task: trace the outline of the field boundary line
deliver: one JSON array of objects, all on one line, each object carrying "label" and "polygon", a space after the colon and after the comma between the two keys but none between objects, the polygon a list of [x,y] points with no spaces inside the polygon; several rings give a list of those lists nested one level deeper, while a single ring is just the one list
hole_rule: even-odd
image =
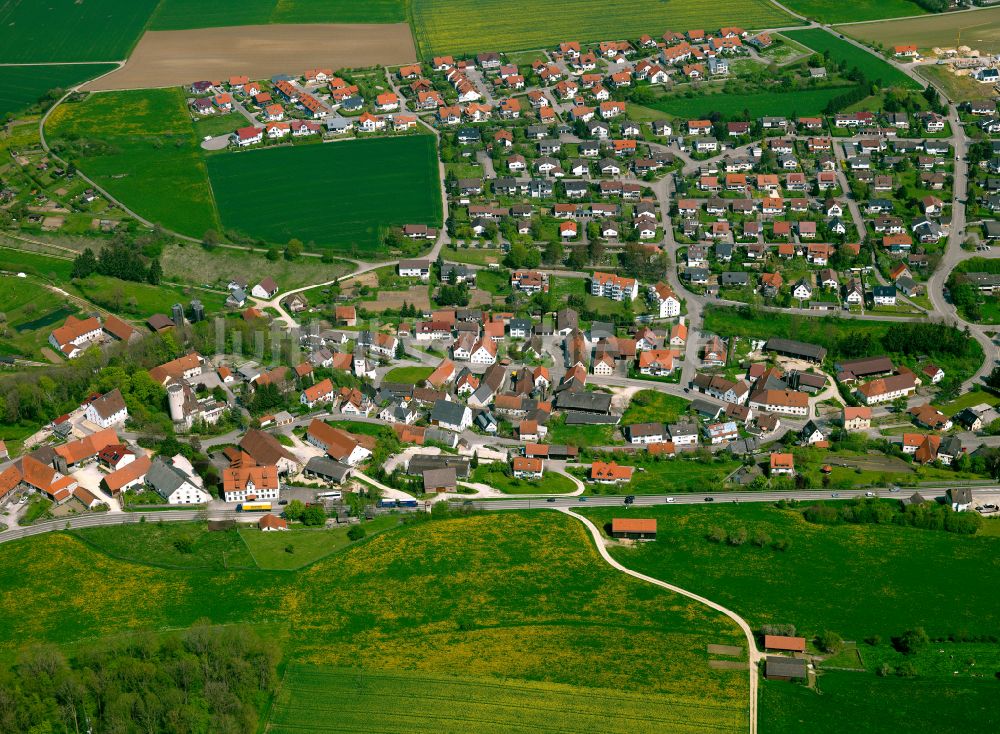
[{"label": "field boundary line", "polygon": [[604,543],[600,530],[591,520],[567,508],[558,508],[559,512],[574,518],[581,522],[590,533],[598,551],[604,561],[614,568],[628,575],[690,598],[726,615],[740,627],[746,637],[748,645],[748,665],[750,694],[749,701],[749,734],[757,734],[758,728],[757,718],[758,712],[757,698],[758,680],[758,663],[762,656],[757,647],[753,632],[748,623],[740,615],[718,603],[675,585],[634,570],[622,564],[612,557]]}]

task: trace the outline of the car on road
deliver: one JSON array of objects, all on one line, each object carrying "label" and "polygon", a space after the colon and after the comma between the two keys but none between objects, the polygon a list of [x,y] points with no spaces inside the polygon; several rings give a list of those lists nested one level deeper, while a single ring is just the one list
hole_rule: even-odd
[{"label": "car on road", "polygon": [[588,500],[588,498],[584,496],[580,496],[578,499],[579,502],[587,502]]},{"label": "car on road", "polygon": [[626,505],[630,505],[634,503],[635,501],[635,496],[633,495],[629,495],[624,498],[624,504]]},{"label": "car on road", "polygon": [[874,492],[870,491],[869,491],[865,493],[866,498],[867,497],[874,497],[876,496]]},{"label": "car on road", "polygon": [[899,490],[901,489],[897,486],[893,486],[890,488],[890,492],[894,492],[893,493],[901,491]]},{"label": "car on road", "polygon": [[288,500],[286,499],[282,499],[277,503],[280,505],[286,505],[288,504]]},{"label": "car on road", "polygon": [[831,497],[834,498],[839,498],[839,493],[833,492],[835,493],[831,493]]},{"label": "car on road", "polygon": [[665,501],[668,503],[672,503],[675,502],[675,498],[673,497],[667,497]]},{"label": "car on road", "polygon": [[714,502],[714,497],[705,497],[704,500],[706,502]]},{"label": "car on road", "polygon": [[546,501],[550,503],[554,503],[556,500],[557,499],[553,497],[549,497]]}]

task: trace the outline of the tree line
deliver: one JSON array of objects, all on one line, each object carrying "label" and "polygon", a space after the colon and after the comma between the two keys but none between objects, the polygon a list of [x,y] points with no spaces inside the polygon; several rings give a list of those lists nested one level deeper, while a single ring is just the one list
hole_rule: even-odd
[{"label": "tree line", "polygon": [[976,512],[955,512],[950,506],[929,502],[902,508],[897,505],[872,498],[857,498],[849,502],[836,506],[828,504],[814,504],[805,509],[803,516],[808,522],[819,524],[892,524],[930,530],[936,530],[960,534],[975,534],[982,525],[982,517]]},{"label": "tree line", "polygon": [[239,734],[258,730],[258,710],[277,685],[276,666],[280,657],[277,647],[245,626],[217,628],[202,622],[182,633],[163,636],[147,633],[121,641],[105,641],[81,650],[69,659],[55,646],[39,646],[25,649],[11,668],[0,672],[0,734],[34,732],[50,734],[169,732],[177,734]]},{"label": "tree line", "polygon": [[117,237],[101,248],[100,252],[97,256],[89,246],[73,260],[72,278],[85,278],[94,273],[134,282],[145,282],[157,286],[162,280],[163,273],[159,257],[147,258],[123,237]]}]

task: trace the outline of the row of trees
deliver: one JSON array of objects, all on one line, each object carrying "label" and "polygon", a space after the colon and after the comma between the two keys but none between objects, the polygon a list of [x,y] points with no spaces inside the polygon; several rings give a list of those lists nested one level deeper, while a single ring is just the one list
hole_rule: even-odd
[{"label": "row of trees", "polygon": [[857,498],[856,500],[836,506],[825,504],[817,504],[806,508],[802,516],[809,522],[820,524],[890,524],[962,534],[975,534],[981,526],[983,521],[980,515],[974,512],[954,512],[950,506],[928,502],[917,505],[911,505],[903,509],[872,498]]}]

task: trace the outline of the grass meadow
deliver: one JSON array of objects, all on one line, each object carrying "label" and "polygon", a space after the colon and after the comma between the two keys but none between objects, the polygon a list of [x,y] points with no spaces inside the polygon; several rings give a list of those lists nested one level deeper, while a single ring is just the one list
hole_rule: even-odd
[{"label": "grass meadow", "polygon": [[[299,569],[345,548],[351,544],[347,527],[333,529],[294,527],[284,532],[261,532],[255,527],[245,527],[238,531],[254,562],[260,569],[292,571]],[[399,517],[391,515],[383,515],[365,523],[364,528],[369,536],[398,525]]]},{"label": "grass meadow", "polygon": [[634,395],[622,417],[621,425],[629,425],[637,423],[654,422],[672,423],[685,414],[691,403],[682,398],[653,390],[641,390]]},{"label": "grass meadow", "polygon": [[833,60],[860,69],[869,80],[877,82],[881,87],[891,87],[896,86],[914,89],[920,89],[917,82],[876,55],[865,52],[848,42],[822,29],[814,28],[802,30],[786,31],[783,34],[796,41],[821,54],[828,52]]},{"label": "grass meadow", "polygon": [[831,100],[847,92],[851,87],[841,86],[788,92],[757,92],[742,94],[698,94],[693,97],[667,96],[643,106],[677,117],[687,119],[707,117],[716,112],[726,119],[751,119],[770,114],[781,115],[791,118],[802,115],[820,114]]},{"label": "grass meadow", "polygon": [[[746,672],[709,669],[707,643],[741,645],[743,635],[729,620],[701,605],[614,571],[600,561],[584,526],[563,514],[538,512],[486,514],[424,523],[381,532],[295,572],[201,568],[167,569],[160,566],[162,544],[129,543],[139,525],[118,527],[111,556],[67,534],[54,533],[0,546],[0,610],[7,622],[0,631],[0,658],[10,660],[22,646],[38,641],[67,644],[112,630],[116,633],[184,627],[203,617],[219,625],[244,621],[282,630],[286,659],[302,664],[449,675],[457,670],[469,679],[516,680],[643,692],[709,708],[720,731],[744,727],[747,695]],[[611,653],[625,664],[598,664]],[[133,560],[120,560],[120,548]]]},{"label": "grass meadow", "polygon": [[[612,554],[627,566],[712,598],[739,613],[756,629],[765,624],[792,624],[807,638],[827,628],[848,639],[861,640],[877,634],[885,640],[914,626],[923,626],[931,636],[963,631],[973,634],[994,634],[1000,617],[993,590],[1000,577],[1000,538],[987,535],[968,536],[892,525],[819,525],[806,522],[799,511],[756,504],[641,508],[641,516],[659,519],[658,540],[633,547],[617,546]],[[706,537],[714,526],[728,533],[744,527],[751,538],[757,531],[790,544],[785,552],[748,543],[741,546],[710,542]],[[599,525],[622,512],[614,508],[590,508],[585,513]]]},{"label": "grass meadow", "polygon": [[577,687],[555,684],[461,676],[457,678],[420,672],[378,671],[293,665],[288,667],[275,701],[266,730],[272,734],[387,731],[400,732],[508,732],[515,734],[534,732],[628,731],[633,732],[676,732],[735,731],[743,727],[743,717],[733,709],[723,710],[692,695],[686,698],[647,694],[643,692]]},{"label": "grass meadow", "polygon": [[572,492],[577,488],[570,479],[563,475],[551,471],[545,472],[541,480],[525,480],[505,475],[498,464],[490,464],[484,463],[477,467],[473,472],[469,481],[486,484],[502,492],[510,494],[560,494]]},{"label": "grass meadow", "polygon": [[406,21],[405,0],[367,0],[360,2],[353,0],[244,0],[238,3],[206,3],[201,0],[162,0],[150,22],[150,30],[181,30],[228,26],[288,23],[397,23]]},{"label": "grass meadow", "polygon": [[729,25],[759,28],[795,25],[795,20],[767,0],[736,0],[726,3],[707,4],[692,0],[639,0],[619,5],[609,4],[600,0],[563,0],[555,4],[539,0],[410,0],[410,17],[419,53],[426,58],[436,55],[476,53],[486,50],[511,51],[554,47],[563,41],[573,40],[585,42],[619,38],[636,38],[645,33],[657,37],[668,29],[679,31],[698,28],[713,29]]},{"label": "grass meadow", "polygon": [[870,672],[825,671],[818,679],[815,691],[801,685],[778,681],[761,681],[759,705],[761,734],[790,734],[805,731],[815,734],[833,734],[845,731],[844,722],[851,721],[850,730],[859,734],[879,734],[890,731],[905,731],[909,734],[938,734],[945,731],[972,734],[994,732],[1000,725],[1000,718],[996,704],[996,680],[969,680],[921,676],[916,679],[877,676]]},{"label": "grass meadow", "polygon": [[33,105],[44,95],[51,90],[58,88],[64,89],[100,75],[116,67],[110,64],[75,64],[73,65],[38,66],[10,66],[0,67],[0,118],[9,113],[16,113]]},{"label": "grass meadow", "polygon": [[926,10],[910,0],[857,0],[849,4],[828,0],[789,0],[785,4],[790,10],[823,23],[838,23],[885,19],[927,14]]},{"label": "grass meadow", "polygon": [[10,240],[11,246],[4,244],[5,240],[0,234],[0,269],[36,275],[54,281],[69,281],[73,266],[72,259],[52,257],[44,254],[15,249],[18,240]]},{"label": "grass meadow", "polygon": [[104,61],[116,61],[125,59],[140,35],[159,0],[87,0],[83,2],[42,2],[38,0],[8,0],[0,5],[0,63]]},{"label": "grass meadow", "polygon": [[187,235],[199,237],[208,229],[218,229],[219,225],[204,160],[193,131],[183,92],[180,88],[91,94],[81,102],[65,103],[54,110],[46,126],[46,135],[50,143],[113,195],[148,220]]},{"label": "grass meadow", "polygon": [[367,252],[379,249],[382,229],[413,222],[440,226],[441,210],[435,138],[429,134],[390,138],[378,138],[320,145],[282,147],[208,157],[208,169],[223,225],[272,242],[286,242],[293,237],[322,248]]},{"label": "grass meadow", "polygon": [[162,283],[156,286],[142,283],[121,280],[107,276],[93,274],[84,279],[75,280],[71,288],[88,300],[120,315],[146,318],[154,313],[169,314],[173,304],[181,302],[186,308],[191,299],[200,299],[208,315],[224,309],[227,293],[204,290]]}]

